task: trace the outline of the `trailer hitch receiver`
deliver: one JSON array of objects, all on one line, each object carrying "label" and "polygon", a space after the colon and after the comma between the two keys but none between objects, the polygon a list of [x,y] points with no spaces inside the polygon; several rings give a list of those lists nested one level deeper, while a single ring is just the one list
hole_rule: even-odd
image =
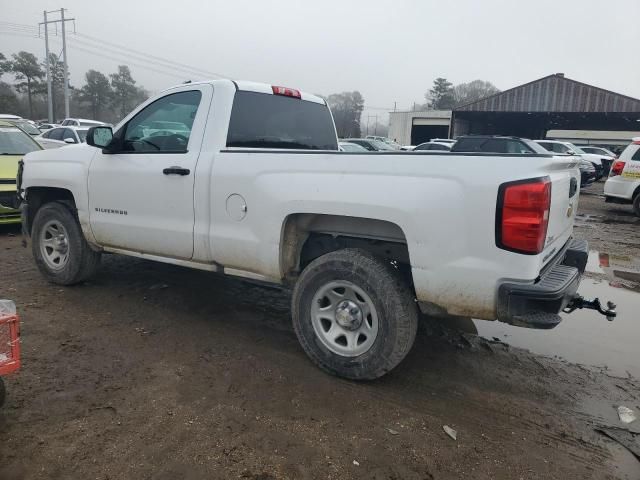
[{"label": "trailer hitch receiver", "polygon": [[617,315],[616,306],[613,302],[607,300],[607,309],[603,308],[598,297],[590,301],[585,299],[580,295],[576,294],[567,306],[562,311],[569,314],[577,309],[590,309],[595,310],[606,317],[608,321],[613,321]]}]

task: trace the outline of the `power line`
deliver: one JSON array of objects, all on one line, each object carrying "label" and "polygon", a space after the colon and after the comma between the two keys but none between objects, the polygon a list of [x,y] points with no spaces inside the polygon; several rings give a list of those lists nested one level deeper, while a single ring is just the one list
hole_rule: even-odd
[{"label": "power line", "polygon": [[33,35],[25,33],[11,32],[12,31],[6,32],[0,31],[0,35],[15,36],[15,37],[32,38],[37,39],[39,38],[37,34],[33,34]]},{"label": "power line", "polygon": [[168,60],[158,56],[153,55],[123,46],[112,42],[106,41],[81,33],[77,33],[77,36],[97,43],[103,47],[103,43],[124,51],[131,52],[136,55],[150,58],[164,63],[168,63],[172,65],[177,65],[184,68],[198,72],[200,72],[222,78],[230,78],[229,76],[222,74],[198,68],[172,60]]},{"label": "power line", "polygon": [[121,57],[116,57],[104,54],[100,52],[82,47],[77,45],[72,45],[72,49],[81,51],[92,55],[97,56],[114,61],[118,63],[124,63],[132,65],[137,67],[173,77],[178,79],[185,80],[185,75],[180,75],[174,72],[173,73],[165,70],[161,70],[156,68],[145,65],[138,64],[134,62],[128,60],[124,61]]},{"label": "power line", "polygon": [[[87,47],[94,48],[106,49],[116,54],[129,57],[147,63],[154,63],[151,59],[164,64],[159,67],[167,67],[181,71],[189,71],[192,75],[195,74],[208,77],[211,76],[222,78],[230,78],[229,76],[219,73],[200,68],[194,67],[190,65],[156,56],[115,43],[97,38],[77,31],[74,37],[69,37],[69,39]],[[29,25],[0,21],[0,27],[25,32],[35,32],[39,30],[36,27]],[[96,42],[98,45],[91,44]]]},{"label": "power line", "polygon": [[95,49],[99,48],[101,52],[106,50],[108,54],[124,57],[127,59],[132,59],[137,62],[147,63],[151,64],[155,68],[162,68],[180,71],[190,74],[189,75],[207,78],[214,76],[211,72],[200,71],[197,69],[184,68],[166,61],[163,63],[157,62],[143,58],[141,55],[125,53],[119,51],[114,48],[102,46],[98,47],[90,43],[78,39],[74,37],[70,37],[70,41],[78,47],[83,47],[86,49]]}]

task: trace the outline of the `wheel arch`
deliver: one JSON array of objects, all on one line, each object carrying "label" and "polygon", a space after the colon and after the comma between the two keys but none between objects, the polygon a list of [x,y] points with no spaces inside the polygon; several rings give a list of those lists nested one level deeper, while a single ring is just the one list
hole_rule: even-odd
[{"label": "wheel arch", "polygon": [[33,186],[26,189],[26,198],[27,202],[26,207],[27,209],[24,223],[26,229],[26,233],[31,234],[33,224],[33,220],[39,209],[44,205],[48,203],[57,201],[66,204],[75,214],[76,208],[76,200],[71,190],[65,188],[55,187],[49,187]]},{"label": "wheel arch", "polygon": [[406,236],[401,227],[395,223],[390,221],[363,217],[308,213],[297,213],[287,216],[283,222],[281,232],[280,265],[282,277],[286,283],[292,283],[304,267],[313,260],[326,253],[346,248],[360,248],[404,264],[409,264],[409,255]]}]

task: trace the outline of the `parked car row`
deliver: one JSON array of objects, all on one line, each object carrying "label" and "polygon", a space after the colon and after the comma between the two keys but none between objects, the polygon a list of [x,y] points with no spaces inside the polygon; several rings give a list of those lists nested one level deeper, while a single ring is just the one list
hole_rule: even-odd
[{"label": "parked car row", "polygon": [[0,114],[0,120],[10,123],[18,127],[31,136],[44,148],[58,148],[70,144],[76,144],[85,142],[87,130],[92,126],[109,125],[104,122],[81,118],[66,118],[60,124],[45,122],[38,123],[15,115],[4,114]]},{"label": "parked car row", "polygon": [[640,137],[636,137],[628,147],[621,153],[619,158],[613,163],[609,176],[604,186],[605,201],[609,203],[631,204],[634,212],[636,216],[640,217]]},{"label": "parked car row", "polygon": [[0,224],[15,223],[19,223],[21,219],[20,213],[18,209],[16,189],[16,179],[18,167],[18,163],[25,154],[42,149],[42,147],[29,135],[22,129],[17,126],[12,122],[7,120],[0,120]]}]

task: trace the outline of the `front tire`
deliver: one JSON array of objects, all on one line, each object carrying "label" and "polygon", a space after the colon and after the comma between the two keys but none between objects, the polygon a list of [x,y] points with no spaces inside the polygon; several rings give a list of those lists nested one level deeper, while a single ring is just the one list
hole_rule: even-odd
[{"label": "front tire", "polygon": [[399,271],[386,261],[360,249],[345,249],[326,254],[311,262],[300,275],[293,292],[292,305],[293,326],[300,343],[307,354],[320,368],[334,375],[356,380],[367,380],[379,378],[397,366],[409,352],[415,340],[418,322],[418,311],[413,293],[401,276]]},{"label": "front tire", "polygon": [[84,238],[76,216],[67,205],[59,202],[44,204],[37,212],[33,221],[32,234],[32,252],[37,266],[43,276],[50,282],[61,285],[71,285],[84,281],[94,274],[99,265],[101,254],[92,250]]}]

